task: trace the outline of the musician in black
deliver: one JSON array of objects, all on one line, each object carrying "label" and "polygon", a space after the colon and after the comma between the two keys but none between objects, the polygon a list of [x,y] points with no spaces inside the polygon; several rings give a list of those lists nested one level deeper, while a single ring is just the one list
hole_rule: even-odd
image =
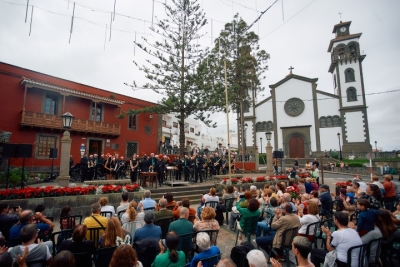
[{"label": "musician in black", "polygon": [[94,179],[97,180],[98,178],[98,167],[99,169],[98,160],[98,155],[96,154],[95,153],[93,157],[94,171]]},{"label": "musician in black", "polygon": [[138,168],[139,164],[139,160],[137,159],[137,155],[135,152],[132,156],[132,158],[129,163],[130,165],[130,177],[132,184],[135,184],[137,181]]},{"label": "musician in black", "polygon": [[181,180],[182,168],[183,165],[182,160],[181,160],[179,155],[178,155],[174,158],[173,165],[174,166],[178,168],[179,169],[175,170],[175,179],[177,180]]},{"label": "musician in black", "polygon": [[218,175],[220,174],[220,171],[222,167],[222,159],[219,155],[217,151],[215,154],[214,161],[215,161],[214,166],[215,170],[215,174]]},{"label": "musician in black", "polygon": [[105,169],[108,171],[107,174],[107,180],[114,180],[115,178],[116,172],[115,170],[117,166],[117,162],[115,156],[111,156],[107,161],[105,165]]},{"label": "musician in black", "polygon": [[186,154],[183,162],[184,176],[185,181],[189,181],[190,167],[192,163],[188,155]]},{"label": "musician in black", "polygon": [[81,182],[83,182],[88,179],[88,160],[87,153],[85,153],[81,159]]},{"label": "musician in black", "polygon": [[149,172],[150,163],[149,158],[145,153],[142,157],[142,158],[139,163],[140,171],[141,172]]},{"label": "musician in black", "polygon": [[99,172],[101,176],[104,176],[105,174],[104,170],[104,166],[106,161],[104,154],[101,154],[101,156],[98,160],[97,167]]},{"label": "musician in black", "polygon": [[164,182],[164,178],[166,173],[166,167],[165,162],[162,155],[159,155],[158,159],[155,163],[155,170],[157,173],[157,177],[160,188]]},{"label": "musician in black", "polygon": [[126,164],[125,160],[123,156],[121,156],[120,159],[116,158],[118,166],[116,170],[116,178],[118,179],[122,177],[123,178],[127,177],[126,176]]},{"label": "musician in black", "polygon": [[204,163],[203,166],[203,174],[204,174],[203,176],[205,180],[207,179],[208,175],[207,175],[209,170],[208,161],[207,155],[205,153],[203,156]]},{"label": "musician in black", "polygon": [[202,173],[204,162],[205,164],[203,157],[202,157],[198,154],[196,154],[195,163],[195,169],[196,167],[195,174],[195,181],[197,184],[199,177],[200,179],[200,183],[204,182],[203,181],[203,178]]},{"label": "musician in black", "polygon": [[222,155],[221,161],[220,161],[222,165],[222,174],[225,175],[227,173],[228,169],[229,166],[228,161],[225,155],[223,157]]},{"label": "musician in black", "polygon": [[210,180],[214,174],[214,158],[212,154],[210,154],[209,159],[207,163],[207,164],[208,171],[209,175]]}]

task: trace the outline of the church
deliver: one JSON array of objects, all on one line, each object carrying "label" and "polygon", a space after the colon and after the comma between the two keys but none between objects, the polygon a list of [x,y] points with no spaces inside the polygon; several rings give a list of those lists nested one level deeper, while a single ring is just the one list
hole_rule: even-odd
[{"label": "church", "polygon": [[341,22],[333,27],[335,38],[330,41],[328,51],[331,55],[331,60],[328,71],[333,74],[334,94],[328,93],[317,89],[318,78],[310,78],[292,74],[292,72],[277,83],[270,85],[271,96],[257,103],[255,97],[252,98],[244,115],[245,122],[252,131],[246,132],[246,139],[255,144],[261,138],[265,139],[265,132],[272,132],[271,143],[273,150],[283,150],[285,156],[291,158],[297,157],[301,158],[308,157],[310,152],[320,152],[332,150],[339,151],[339,141],[343,152],[367,152],[371,151],[362,64],[366,55],[361,54],[359,40],[362,33],[350,34],[350,28],[351,22]]}]

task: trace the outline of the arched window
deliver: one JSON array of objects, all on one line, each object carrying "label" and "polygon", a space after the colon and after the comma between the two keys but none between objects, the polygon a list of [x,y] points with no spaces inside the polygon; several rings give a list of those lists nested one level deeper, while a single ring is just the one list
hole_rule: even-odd
[{"label": "arched window", "polygon": [[354,57],[354,55],[355,57],[357,53],[356,52],[356,44],[354,43],[350,43],[348,46],[350,54],[350,56]]},{"label": "arched window", "polygon": [[336,127],[341,126],[341,121],[339,116],[333,116],[333,126]]},{"label": "arched window", "polygon": [[256,131],[259,132],[263,131],[262,127],[263,129],[261,122],[257,122],[256,125]]},{"label": "arched window", "polygon": [[340,47],[338,50],[338,54],[339,58],[344,58],[345,51],[344,47]]},{"label": "arched window", "polygon": [[357,101],[357,92],[355,88],[353,87],[351,87],[347,89],[347,100],[348,102],[353,101]]},{"label": "arched window", "polygon": [[355,80],[354,70],[351,68],[349,68],[345,70],[345,82],[354,82]]},{"label": "arched window", "polygon": [[267,122],[264,121],[262,124],[262,130],[265,131],[266,131],[267,127]]},{"label": "arched window", "polygon": [[326,117],[326,127],[332,127],[333,125],[332,117],[331,116],[327,116],[329,117]]},{"label": "arched window", "polygon": [[267,124],[266,132],[267,131],[273,131],[273,125],[272,121],[268,121]]},{"label": "arched window", "polygon": [[326,118],[325,117],[321,117],[320,120],[320,126],[321,128],[325,128],[326,126]]},{"label": "arched window", "polygon": [[243,108],[244,112],[250,112],[250,104],[248,100],[244,100],[243,103]]}]

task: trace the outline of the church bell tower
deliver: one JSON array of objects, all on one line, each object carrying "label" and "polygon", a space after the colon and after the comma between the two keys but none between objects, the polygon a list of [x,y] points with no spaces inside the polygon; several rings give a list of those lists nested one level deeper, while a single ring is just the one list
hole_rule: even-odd
[{"label": "church bell tower", "polygon": [[366,153],[371,151],[368,122],[364,83],[363,76],[362,63],[366,56],[360,50],[359,40],[362,34],[360,33],[354,34],[350,34],[350,27],[351,21],[347,22],[341,22],[333,27],[333,31],[335,38],[330,41],[328,52],[331,53],[331,62],[329,70],[333,77],[334,93],[339,96],[340,115],[342,123],[342,131],[341,135],[343,139],[342,152],[364,152]]}]

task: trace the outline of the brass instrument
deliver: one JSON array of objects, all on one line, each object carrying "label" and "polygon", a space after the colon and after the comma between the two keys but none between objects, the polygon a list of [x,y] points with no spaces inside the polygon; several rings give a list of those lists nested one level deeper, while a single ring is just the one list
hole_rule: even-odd
[{"label": "brass instrument", "polygon": [[219,157],[218,162],[217,160],[214,164],[215,167],[219,165],[219,161],[222,159],[220,158]]},{"label": "brass instrument", "polygon": [[208,158],[203,165],[203,168],[206,168],[210,160]]}]

